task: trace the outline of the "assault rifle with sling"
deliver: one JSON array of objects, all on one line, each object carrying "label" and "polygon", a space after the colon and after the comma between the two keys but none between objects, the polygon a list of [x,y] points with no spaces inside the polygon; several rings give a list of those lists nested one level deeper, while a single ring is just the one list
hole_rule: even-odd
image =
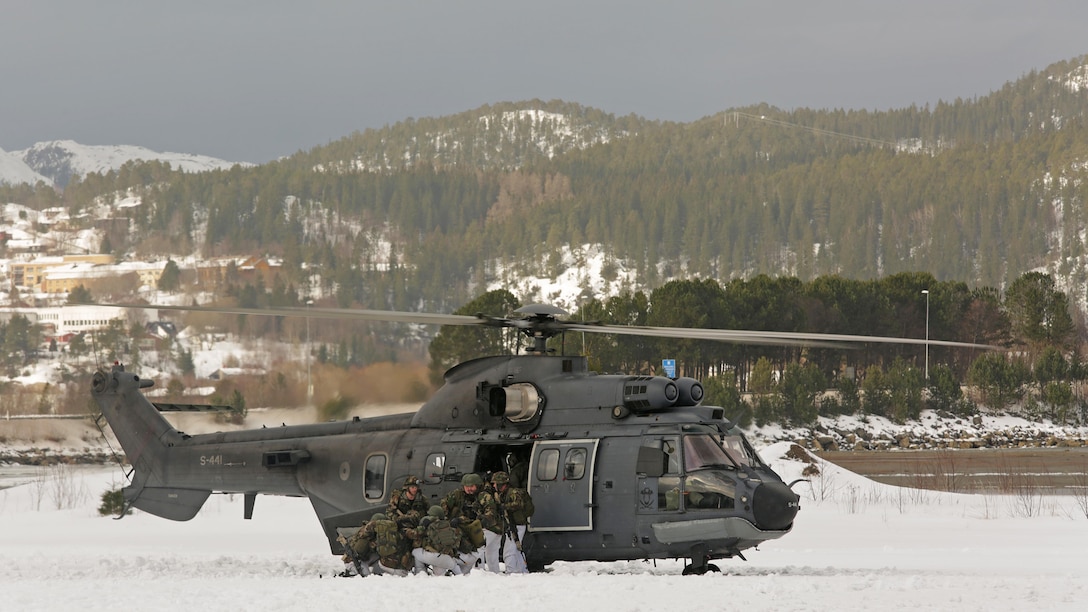
[{"label": "assault rifle with sling", "polygon": [[342,545],[357,571],[360,577],[365,577],[371,574],[369,565],[359,555],[350,544],[349,540],[351,536],[358,532],[358,529],[353,530],[347,530],[337,529],[339,535],[337,539]]}]

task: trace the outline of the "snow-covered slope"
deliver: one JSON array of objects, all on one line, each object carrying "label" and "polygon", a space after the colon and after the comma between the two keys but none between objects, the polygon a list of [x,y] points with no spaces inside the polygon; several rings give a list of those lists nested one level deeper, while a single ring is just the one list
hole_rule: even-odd
[{"label": "snow-covered slope", "polygon": [[43,181],[47,183],[52,183],[51,179],[40,174],[24,162],[20,154],[7,152],[0,148],[0,184],[35,184],[39,181]]},{"label": "snow-covered slope", "polygon": [[[231,167],[237,163],[206,156],[182,153],[156,152],[143,147],[130,145],[85,145],[69,140],[60,140],[37,143],[28,149],[11,153],[19,159],[32,171],[61,187],[65,186],[73,176],[119,169],[125,163],[134,160],[160,160],[184,171],[197,172]],[[6,179],[10,182],[26,182],[21,180],[7,179],[6,175],[0,173],[0,180]]]}]

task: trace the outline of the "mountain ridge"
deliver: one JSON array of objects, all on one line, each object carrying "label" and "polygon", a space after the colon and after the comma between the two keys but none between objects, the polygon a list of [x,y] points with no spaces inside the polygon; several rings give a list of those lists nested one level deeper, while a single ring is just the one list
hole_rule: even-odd
[{"label": "mountain ridge", "polygon": [[778,109],[765,104],[723,112],[688,123],[663,122],[609,113],[561,100],[496,103],[442,118],[409,119],[378,129],[369,129],[267,164],[191,174],[132,170],[86,180],[63,195],[70,210],[86,210],[96,202],[132,198],[130,240],[110,244],[138,255],[151,248],[215,254],[242,253],[285,256],[286,282],[297,288],[314,282],[296,271],[321,265],[329,293],[341,287],[343,301],[370,307],[445,307],[467,301],[473,291],[510,278],[557,278],[585,258],[568,257],[561,247],[601,249],[605,274],[630,273],[629,289],[648,289],[672,279],[698,277],[726,280],[763,274],[812,278],[831,274],[866,279],[924,269],[940,280],[957,279],[1000,288],[1030,269],[1053,272],[1079,301],[1088,278],[1088,239],[1077,229],[1087,224],[1088,170],[1088,107],[1083,56],[1030,73],[983,97],[887,111]]},{"label": "mountain ridge", "polygon": [[[427,161],[439,166],[468,162],[479,168],[497,167],[508,170],[541,159],[551,159],[563,153],[637,134],[643,127],[672,123],[692,127],[706,121],[729,120],[730,115],[746,115],[746,111],[770,111],[792,115],[828,115],[835,122],[857,116],[919,111],[915,105],[882,111],[800,108],[787,111],[763,104],[728,109],[688,123],[666,122],[629,115],[618,118],[607,111],[567,101],[534,99],[517,102],[497,102],[443,117],[407,118],[390,126],[367,129],[289,157],[315,156],[314,168],[326,171],[390,171]],[[161,160],[190,173],[256,165],[195,154],[153,151],[138,145],[86,145],[70,140],[41,141],[26,149],[7,152],[0,148],[0,184],[32,183],[43,178],[62,189],[73,176],[118,170],[124,162]],[[1049,80],[1074,93],[1088,91],[1088,61],[1088,55],[1063,62],[1057,62],[1042,71]],[[520,127],[533,132],[530,149],[496,155],[504,148],[517,149],[515,135]],[[901,135],[888,138],[897,141],[901,150],[923,150],[919,136]],[[852,135],[799,124],[802,128],[850,138],[880,142],[869,135]],[[934,108],[959,105],[971,101],[959,100],[934,102]],[[1006,83],[1005,88],[1035,76],[1035,72]],[[1064,117],[1055,113],[1042,121],[1060,122]],[[395,134],[414,131],[416,135],[405,138]],[[343,155],[345,146],[355,150],[350,155]],[[995,96],[998,90],[973,101]],[[441,126],[452,123],[453,129]]]},{"label": "mountain ridge", "polygon": [[[37,180],[43,180],[48,184],[63,189],[73,177],[119,170],[126,163],[141,161],[160,161],[168,163],[174,168],[187,172],[201,172],[219,169],[227,169],[236,165],[247,167],[253,165],[242,162],[232,162],[202,155],[167,152],[157,152],[138,145],[86,145],[70,140],[55,140],[36,143],[27,149],[9,152],[0,151],[0,183],[18,184],[23,183],[35,184]],[[28,175],[25,170],[29,170],[33,175]]]}]

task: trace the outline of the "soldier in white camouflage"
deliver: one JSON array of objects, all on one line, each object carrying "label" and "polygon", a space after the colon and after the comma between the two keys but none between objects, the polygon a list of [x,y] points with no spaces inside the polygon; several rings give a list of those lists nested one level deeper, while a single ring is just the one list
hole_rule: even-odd
[{"label": "soldier in white camouflage", "polygon": [[378,513],[362,528],[372,540],[372,549],[379,555],[378,565],[384,573],[403,576],[411,572],[415,566],[415,561],[412,552],[412,543],[404,532],[391,520],[384,514]]},{"label": "soldier in white camouflage", "polygon": [[482,478],[478,474],[469,473],[462,476],[461,487],[450,492],[443,500],[441,505],[447,517],[463,530],[465,538],[461,551],[474,554],[478,557],[482,554],[485,543],[484,531],[481,521],[479,499],[484,483]]},{"label": "soldier in white camouflage", "polygon": [[430,508],[427,515],[420,522],[418,528],[409,531],[417,537],[417,547],[411,551],[415,559],[417,571],[424,566],[430,567],[433,575],[445,575],[447,572],[454,575],[462,575],[468,573],[475,562],[475,555],[460,552],[463,535],[461,529],[455,524],[459,519],[449,520],[441,506],[435,505]]},{"label": "soldier in white camouflage", "polygon": [[501,571],[499,564],[500,556],[505,564],[505,573],[527,573],[527,566],[521,547],[527,528],[528,521],[535,509],[530,496],[527,490],[510,486],[510,478],[506,472],[498,471],[491,476],[491,487],[480,497],[481,519],[485,529],[486,544],[485,557],[489,571],[497,573]]}]

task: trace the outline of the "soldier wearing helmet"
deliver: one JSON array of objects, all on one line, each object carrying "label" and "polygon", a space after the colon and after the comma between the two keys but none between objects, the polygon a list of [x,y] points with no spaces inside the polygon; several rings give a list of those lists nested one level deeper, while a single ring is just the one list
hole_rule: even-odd
[{"label": "soldier wearing helmet", "polygon": [[480,491],[484,483],[479,474],[469,473],[463,476],[461,480],[461,487],[448,494],[443,500],[441,505],[451,519],[458,517],[468,521],[477,520],[479,512],[478,504]]},{"label": "soldier wearing helmet", "polygon": [[385,514],[377,513],[372,516],[370,521],[364,525],[361,531],[372,540],[372,548],[378,555],[378,565],[384,573],[405,576],[413,569],[415,562],[412,552],[412,543],[392,519]]},{"label": "soldier wearing helmet", "polygon": [[388,517],[399,525],[402,530],[414,528],[418,525],[420,520],[428,511],[429,503],[422,491],[419,479],[415,475],[410,475],[405,480],[401,489],[392,491],[387,510]]},{"label": "soldier wearing helmet", "polygon": [[480,520],[480,496],[484,481],[477,473],[467,473],[462,477],[461,487],[449,493],[443,500],[441,505],[452,523],[456,526],[460,526],[465,533],[467,542],[463,551],[477,554],[482,553],[482,549],[485,543],[485,539]]},{"label": "soldier wearing helmet", "polygon": [[525,535],[528,519],[533,511],[531,499],[525,489],[510,487],[510,477],[506,472],[498,471],[493,474],[491,480],[492,487],[480,497],[481,520],[485,530],[485,558],[489,571],[496,573],[501,571],[499,564],[501,555],[507,573],[527,573],[527,567],[521,548],[521,542]]},{"label": "soldier wearing helmet", "polygon": [[469,573],[477,558],[460,550],[463,537],[461,529],[451,523],[441,506],[436,505],[430,507],[426,515],[421,521],[417,530],[419,538],[417,547],[411,552],[415,558],[417,570],[426,567],[431,568],[431,573],[436,575],[448,573],[459,575]]}]

